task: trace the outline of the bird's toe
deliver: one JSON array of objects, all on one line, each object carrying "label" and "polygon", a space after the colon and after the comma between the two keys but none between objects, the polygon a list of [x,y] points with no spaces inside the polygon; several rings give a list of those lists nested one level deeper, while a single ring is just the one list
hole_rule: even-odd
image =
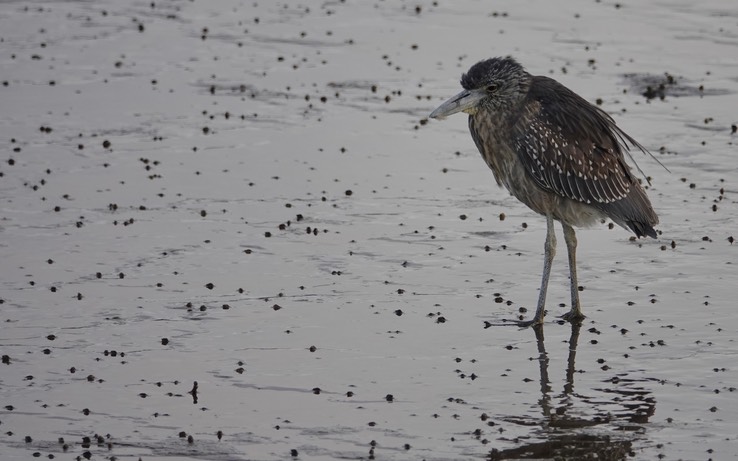
[{"label": "bird's toe", "polygon": [[544,325],[543,324],[543,318],[533,318],[535,319],[527,320],[518,320],[513,322],[519,327],[522,328],[536,327]]},{"label": "bird's toe", "polygon": [[582,311],[575,310],[573,309],[559,317],[562,318],[562,319],[571,323],[581,323],[581,321],[586,317],[580,312]]}]

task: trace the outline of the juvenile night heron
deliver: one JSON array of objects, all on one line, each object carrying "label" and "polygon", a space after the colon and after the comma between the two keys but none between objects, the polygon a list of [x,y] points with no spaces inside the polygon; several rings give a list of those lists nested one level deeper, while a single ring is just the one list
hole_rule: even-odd
[{"label": "juvenile night heron", "polygon": [[500,186],[505,186],[511,194],[534,211],[546,217],[547,231],[544,249],[544,266],[535,317],[518,325],[527,326],[542,324],[548,283],[556,246],[554,220],[561,221],[568,254],[570,273],[571,310],[562,317],[572,322],[583,318],[579,297],[576,267],[576,238],[573,226],[587,226],[607,217],[638,236],[658,237],[653,227],[659,221],[643,189],[624,159],[624,152],[630,157],[629,149],[634,146],[647,154],[646,149],[618,127],[610,116],[551,78],[531,75],[511,57],[487,59],[474,65],[460,79],[464,90],[444,103],[430,114],[431,118],[441,119],[458,112],[469,113],[468,124],[473,140]]}]

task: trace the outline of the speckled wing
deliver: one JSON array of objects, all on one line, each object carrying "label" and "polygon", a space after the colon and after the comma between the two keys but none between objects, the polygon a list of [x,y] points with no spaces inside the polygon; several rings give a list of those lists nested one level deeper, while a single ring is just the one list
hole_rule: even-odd
[{"label": "speckled wing", "polygon": [[619,131],[610,117],[555,81],[545,77],[534,77],[534,82],[527,97],[524,112],[513,125],[514,147],[527,171],[539,186],[567,198],[592,205],[612,203],[626,198],[634,185],[635,179],[624,161],[620,141],[625,134]]}]

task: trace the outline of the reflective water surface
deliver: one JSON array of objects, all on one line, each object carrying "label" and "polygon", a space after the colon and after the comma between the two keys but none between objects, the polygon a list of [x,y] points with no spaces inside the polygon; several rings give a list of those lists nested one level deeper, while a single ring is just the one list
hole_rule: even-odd
[{"label": "reflective water surface", "polygon": [[[286,459],[734,459],[738,453],[735,286],[737,275],[736,135],[738,14],[725,2],[488,2],[375,1],[268,2],[17,1],[0,3],[0,450],[2,460],[53,459],[281,460]],[[645,156],[635,156],[653,184],[647,191],[661,219],[659,239],[634,241],[625,230],[604,225],[578,232],[581,295],[586,318],[581,326],[556,321],[568,308],[568,273],[561,246],[549,286],[547,323],[536,331],[496,325],[533,312],[540,280],[545,222],[499,188],[479,156],[461,115],[442,122],[426,119],[430,111],[459,89],[459,75],[480,58],[514,54],[532,73],[550,75],[607,111],[672,172]]]}]

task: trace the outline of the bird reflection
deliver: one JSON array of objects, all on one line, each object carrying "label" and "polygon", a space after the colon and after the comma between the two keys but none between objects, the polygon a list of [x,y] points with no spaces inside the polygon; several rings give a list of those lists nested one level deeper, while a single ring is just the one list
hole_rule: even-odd
[{"label": "bird reflection", "polygon": [[[642,426],[629,423],[646,423],[655,410],[656,401],[648,390],[640,386],[639,381],[625,377],[618,377],[606,380],[607,388],[593,389],[611,397],[603,399],[602,395],[591,397],[575,392],[576,355],[582,322],[572,322],[563,392],[555,394],[549,378],[549,359],[546,349],[543,329],[540,325],[534,327],[538,354],[541,396],[539,400],[542,418],[523,419],[519,418],[507,418],[508,422],[529,426],[534,423],[540,426],[537,442],[518,440],[524,444],[514,448],[502,450],[493,449],[486,458],[491,461],[504,460],[549,458],[554,459],[590,459],[623,460],[633,456],[632,447],[633,440],[643,432]],[[594,427],[603,425],[599,430]],[[583,409],[581,403],[587,404]]]}]

